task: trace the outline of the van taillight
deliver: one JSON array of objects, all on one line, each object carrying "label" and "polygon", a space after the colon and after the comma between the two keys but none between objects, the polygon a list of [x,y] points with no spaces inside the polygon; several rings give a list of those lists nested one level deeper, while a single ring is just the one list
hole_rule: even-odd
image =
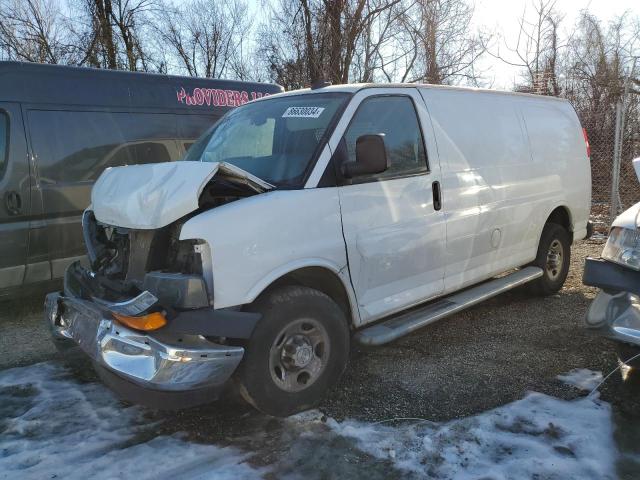
[{"label": "van taillight", "polygon": [[591,153],[590,145],[586,129],[584,127],[582,130],[584,138],[586,149],[586,150],[587,155],[590,159]]}]

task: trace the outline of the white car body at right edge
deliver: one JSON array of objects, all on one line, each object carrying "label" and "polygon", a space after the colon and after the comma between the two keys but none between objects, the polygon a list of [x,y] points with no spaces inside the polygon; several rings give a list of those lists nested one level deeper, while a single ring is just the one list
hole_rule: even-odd
[{"label": "white car body at right edge", "polygon": [[[599,258],[586,257],[583,275],[583,283],[600,289],[590,306],[585,317],[585,326],[605,337],[615,340],[620,362],[634,369],[640,369],[640,201],[619,215],[612,223],[607,240]],[[640,158],[636,158],[632,162],[640,182]],[[624,374],[624,378],[631,379],[635,376]]]},{"label": "white car body at right edge", "polygon": [[561,289],[568,271],[571,242],[587,237],[591,190],[588,142],[570,103],[553,97],[427,85],[344,85],[289,92],[253,101],[229,113],[195,144],[182,162],[110,168],[97,181],[83,224],[91,270],[74,263],[66,270],[65,291],[48,295],[45,313],[57,341],[73,340],[93,359],[106,382],[119,392],[141,389],[146,393],[192,394],[189,403],[207,389],[219,390],[234,374],[242,396],[261,411],[284,416],[314,405],[337,380],[347,361],[351,330],[363,345],[382,344],[526,282],[539,294],[551,294]]}]

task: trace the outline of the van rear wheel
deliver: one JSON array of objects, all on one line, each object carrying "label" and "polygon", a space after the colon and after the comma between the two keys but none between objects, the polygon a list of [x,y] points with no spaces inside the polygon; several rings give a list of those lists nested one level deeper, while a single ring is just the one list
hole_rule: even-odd
[{"label": "van rear wheel", "polygon": [[529,284],[531,291],[538,295],[549,295],[558,292],[562,287],[567,277],[570,264],[570,253],[571,243],[569,233],[565,228],[560,225],[553,223],[547,223],[544,228],[541,237],[536,258],[530,265],[540,267],[543,271],[543,275],[539,278]]},{"label": "van rear wheel", "polygon": [[246,401],[262,412],[273,416],[284,417],[313,407],[319,403],[326,392],[336,384],[347,364],[349,351],[349,329],[343,312],[333,300],[325,294],[314,289],[300,286],[287,286],[275,290],[256,302],[255,308],[262,316],[245,348],[245,354],[237,375],[240,393]]}]

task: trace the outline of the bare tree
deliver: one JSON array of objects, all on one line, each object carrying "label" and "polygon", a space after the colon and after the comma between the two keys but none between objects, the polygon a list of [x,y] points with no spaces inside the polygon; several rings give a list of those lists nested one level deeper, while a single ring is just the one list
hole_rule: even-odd
[{"label": "bare tree", "polygon": [[386,9],[375,16],[370,17],[364,24],[362,33],[355,49],[351,69],[350,80],[358,82],[372,82],[381,79],[391,82],[396,76],[389,73],[392,69],[395,74],[398,65],[406,53],[403,49],[401,20],[414,1],[404,1]]},{"label": "bare tree", "polygon": [[519,32],[514,46],[505,44],[510,56],[505,56],[498,51],[495,56],[509,65],[520,67],[523,71],[524,83],[516,87],[518,90],[556,96],[560,94],[560,88],[558,84],[558,59],[562,45],[559,40],[559,26],[562,21],[562,17],[555,9],[556,0],[534,0],[533,7],[533,15],[527,15],[526,7],[519,21]]},{"label": "bare tree", "polygon": [[54,0],[1,0],[0,5],[0,46],[6,59],[45,63],[82,64],[84,59],[83,45],[78,38],[74,38],[66,27],[66,19],[58,2]]},{"label": "bare tree", "polygon": [[[268,71],[270,78],[287,89],[301,88],[310,83],[310,76],[309,71],[315,67],[309,65],[310,55],[314,55],[313,61],[322,63],[315,53],[309,53],[309,42],[313,47],[317,43],[313,39],[313,31],[308,23],[310,18],[308,14],[306,22],[301,20],[301,15],[303,15],[296,0],[279,0],[279,3],[270,7],[268,19],[259,26],[256,39],[258,47],[258,55],[264,69]],[[308,40],[311,34],[312,41]]]},{"label": "bare tree", "polygon": [[141,70],[145,71],[148,69],[147,62],[147,54],[143,48],[142,35],[142,30],[147,22],[148,16],[157,8],[157,2],[154,0],[115,0],[111,15],[111,19],[119,33],[119,40],[122,44],[123,54],[126,60],[125,64],[127,69],[132,71]]},{"label": "bare tree", "polygon": [[111,0],[86,0],[86,7],[91,20],[92,41],[88,53],[90,64],[95,67],[102,67],[112,69],[118,68],[116,45],[112,23],[113,9]]},{"label": "bare tree", "polygon": [[149,53],[143,45],[143,29],[148,26],[150,16],[157,7],[157,0],[84,0],[89,19],[92,40],[88,50],[89,63],[94,66],[113,69],[118,68],[133,71],[148,70],[148,59]]},{"label": "bare tree", "polygon": [[403,0],[281,0],[272,8],[269,22],[261,26],[259,37],[263,42],[260,54],[272,73],[273,78],[287,86],[304,86],[321,79],[329,80],[334,83],[346,83],[353,77],[369,80],[373,78],[374,62],[378,57],[377,50],[386,36],[387,29],[382,19],[392,20],[391,10],[401,4]]},{"label": "bare tree", "polygon": [[477,68],[477,60],[485,53],[488,36],[471,28],[474,10],[472,5],[464,0],[417,0],[414,6],[403,17],[402,23],[406,33],[404,42],[408,49],[407,54],[409,61],[402,76],[402,81],[417,82],[417,81],[435,84],[467,83],[477,85],[482,78]]},{"label": "bare tree", "polygon": [[606,202],[610,201],[612,163],[616,126],[616,108],[622,107],[622,113],[625,120],[621,130],[622,157],[619,193],[623,204],[632,204],[640,199],[637,194],[637,185],[630,161],[633,157],[640,155],[640,96],[633,94],[633,86],[640,84],[640,19],[627,13],[605,25],[598,18],[584,11],[577,24],[575,33],[568,43],[562,57],[563,70],[562,95],[570,100],[588,133],[591,141],[591,158],[594,202]]},{"label": "bare tree", "polygon": [[217,77],[227,76],[245,78],[250,77],[250,69],[245,63],[245,44],[252,24],[246,15],[247,5],[240,0],[196,0],[191,3],[172,8],[167,4],[159,16],[157,34],[159,43],[168,47],[177,67],[192,76]]}]

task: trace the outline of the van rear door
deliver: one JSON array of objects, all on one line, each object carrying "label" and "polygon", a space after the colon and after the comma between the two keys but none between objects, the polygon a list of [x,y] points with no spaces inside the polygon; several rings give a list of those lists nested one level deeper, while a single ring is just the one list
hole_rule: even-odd
[{"label": "van rear door", "polygon": [[29,162],[21,111],[19,104],[0,102],[0,193],[2,204],[0,208],[0,289],[22,285],[27,261],[30,206],[30,187]]}]

